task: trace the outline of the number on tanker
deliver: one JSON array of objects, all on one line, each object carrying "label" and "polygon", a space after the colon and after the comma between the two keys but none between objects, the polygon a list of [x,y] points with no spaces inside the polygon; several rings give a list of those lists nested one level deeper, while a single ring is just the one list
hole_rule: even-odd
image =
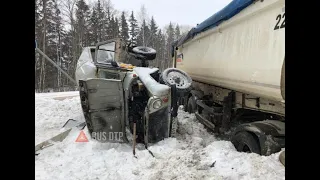
[{"label": "number on tanker", "polygon": [[276,20],[276,24],[274,28],[274,30],[279,30],[277,29],[285,28],[285,13],[277,15]]}]

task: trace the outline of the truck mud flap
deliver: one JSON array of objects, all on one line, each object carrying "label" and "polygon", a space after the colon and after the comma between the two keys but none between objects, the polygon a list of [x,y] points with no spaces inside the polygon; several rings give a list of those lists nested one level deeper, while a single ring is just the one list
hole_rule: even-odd
[{"label": "truck mud flap", "polygon": [[95,139],[101,142],[127,142],[125,134],[124,112],[123,93],[123,89],[121,80],[109,79],[90,79],[85,81],[81,79],[79,82],[81,103],[86,122],[91,138]]}]

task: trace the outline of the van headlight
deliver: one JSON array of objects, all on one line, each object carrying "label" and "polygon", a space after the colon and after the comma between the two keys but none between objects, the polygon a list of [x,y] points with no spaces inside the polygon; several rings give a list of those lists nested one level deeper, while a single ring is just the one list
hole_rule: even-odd
[{"label": "van headlight", "polygon": [[159,99],[158,99],[154,101],[152,105],[153,108],[155,109],[159,109],[162,105],[162,101]]}]

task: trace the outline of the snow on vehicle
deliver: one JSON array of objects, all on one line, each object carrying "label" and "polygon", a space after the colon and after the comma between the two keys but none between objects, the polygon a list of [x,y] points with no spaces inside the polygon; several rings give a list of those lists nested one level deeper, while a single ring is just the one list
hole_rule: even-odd
[{"label": "snow on vehicle", "polygon": [[263,155],[269,155],[282,149],[285,145],[285,0],[277,0],[259,1],[255,0],[233,0],[230,4],[188,32],[189,33],[173,44],[172,53],[174,67],[188,73],[193,80],[191,92],[180,102],[185,105],[185,110],[191,113],[195,112],[197,119],[214,131],[221,133],[229,132],[232,124],[237,125],[232,134],[231,140],[238,151],[253,152]]},{"label": "snow on vehicle", "polygon": [[181,91],[189,92],[192,80],[187,74],[180,70],[170,68],[170,72],[165,71],[165,76],[161,75],[158,68],[148,68],[148,61],[156,58],[156,51],[148,47],[138,47],[126,44],[118,38],[99,43],[94,47],[88,47],[84,48],[77,65],[76,74],[76,81],[79,83],[81,103],[87,127],[92,138],[102,142],[127,142],[131,141],[132,134],[136,134],[137,139],[132,140],[145,144],[154,143],[169,137],[174,136],[176,128],[177,104],[177,97]]}]

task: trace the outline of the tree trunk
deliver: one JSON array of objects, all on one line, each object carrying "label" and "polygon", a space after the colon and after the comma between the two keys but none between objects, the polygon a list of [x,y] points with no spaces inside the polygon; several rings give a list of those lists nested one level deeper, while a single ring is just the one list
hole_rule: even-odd
[{"label": "tree trunk", "polygon": [[[47,19],[46,14],[47,14],[46,11],[46,6],[47,0],[43,0],[43,14],[44,14],[42,22],[43,23],[43,27],[42,42],[42,50],[45,54],[46,44],[46,17]],[[41,63],[40,74],[39,81],[40,85],[39,88],[42,93],[44,90],[45,74],[45,58],[46,57],[42,56]]]}]

